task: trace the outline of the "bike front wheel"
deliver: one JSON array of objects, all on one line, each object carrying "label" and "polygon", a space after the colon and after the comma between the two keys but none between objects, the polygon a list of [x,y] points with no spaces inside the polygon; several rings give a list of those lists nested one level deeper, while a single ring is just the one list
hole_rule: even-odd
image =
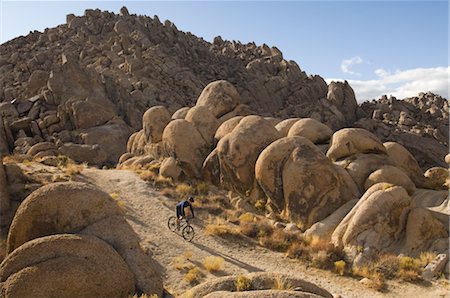
[{"label": "bike front wheel", "polygon": [[193,227],[189,225],[188,225],[182,229],[182,235],[185,240],[190,242],[194,237],[195,233]]},{"label": "bike front wheel", "polygon": [[173,232],[175,232],[177,228],[177,220],[175,216],[171,216],[168,221],[168,228]]}]

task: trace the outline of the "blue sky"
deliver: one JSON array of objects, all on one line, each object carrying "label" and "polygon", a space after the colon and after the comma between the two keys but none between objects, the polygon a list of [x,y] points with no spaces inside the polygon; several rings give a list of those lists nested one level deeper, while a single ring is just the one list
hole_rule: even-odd
[{"label": "blue sky", "polygon": [[218,35],[230,40],[238,40],[244,43],[251,41],[277,46],[287,59],[295,60],[308,74],[319,74],[327,80],[349,80],[360,100],[376,98],[383,94],[392,94],[401,98],[430,90],[448,97],[449,73],[449,1],[220,1],[135,1],[131,2],[123,1],[1,1],[1,15],[0,42],[4,42],[14,37],[27,34],[31,30],[41,30],[64,23],[66,14],[71,13],[81,16],[86,8],[98,8],[118,13],[121,6],[126,5],[131,13],[153,16],[158,15],[161,21],[169,18],[180,30],[188,31],[209,41]]}]

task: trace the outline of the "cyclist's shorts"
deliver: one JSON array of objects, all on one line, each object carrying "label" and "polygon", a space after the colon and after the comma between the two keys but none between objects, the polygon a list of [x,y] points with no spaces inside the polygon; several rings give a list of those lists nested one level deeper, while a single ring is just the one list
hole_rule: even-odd
[{"label": "cyclist's shorts", "polygon": [[180,218],[180,216],[185,217],[184,207],[183,209],[182,205],[177,205],[176,208],[176,214],[177,218]]}]

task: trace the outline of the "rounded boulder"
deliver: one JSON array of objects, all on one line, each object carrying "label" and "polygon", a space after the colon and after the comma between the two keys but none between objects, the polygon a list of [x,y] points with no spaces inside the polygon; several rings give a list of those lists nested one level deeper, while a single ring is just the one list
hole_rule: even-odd
[{"label": "rounded boulder", "polygon": [[296,136],[300,136],[304,137],[308,139],[312,142],[316,144],[327,142],[331,137],[333,135],[333,131],[326,125],[315,119],[311,118],[305,118],[299,120],[292,125],[288,133],[287,137]]},{"label": "rounded boulder", "polygon": [[209,84],[205,87],[197,100],[196,106],[204,106],[211,110],[214,116],[218,118],[232,111],[240,102],[240,96],[236,89],[232,84],[227,81],[223,80],[219,80]]},{"label": "rounded boulder", "polygon": [[69,234],[60,234],[35,239],[26,243],[7,256],[0,266],[0,272],[1,290],[5,297],[126,297],[134,293],[134,279],[131,271],[119,254],[107,243],[95,237]]},{"label": "rounded boulder", "polygon": [[143,127],[146,143],[156,143],[162,141],[162,134],[164,129],[171,120],[171,116],[169,112],[165,107],[161,106],[153,106],[144,113],[143,118]]},{"label": "rounded boulder", "polygon": [[121,211],[117,204],[108,194],[93,186],[85,183],[71,182],[63,182],[61,183],[55,183],[44,186],[35,191],[24,200],[18,208],[11,224],[7,239],[7,252],[10,253],[15,249],[24,243],[33,239],[57,233],[74,233],[106,217],[121,214]]},{"label": "rounded boulder", "polygon": [[386,149],[383,144],[375,135],[368,131],[364,129],[358,128],[345,128],[335,132],[332,136],[331,141],[331,145],[327,152],[327,157],[334,161],[359,153],[371,153],[384,154],[386,153]]}]

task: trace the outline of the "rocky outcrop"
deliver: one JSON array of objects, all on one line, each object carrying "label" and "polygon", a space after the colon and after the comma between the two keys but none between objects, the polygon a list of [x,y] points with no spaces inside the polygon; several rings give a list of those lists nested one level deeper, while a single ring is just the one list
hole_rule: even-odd
[{"label": "rocky outcrop", "polygon": [[364,254],[374,254],[391,249],[401,240],[401,234],[405,227],[411,201],[411,198],[403,187],[380,183],[368,189],[358,202],[339,224],[332,235],[332,240],[334,244],[340,247],[349,247],[353,249],[360,247],[365,249]]},{"label": "rocky outcrop", "polygon": [[[78,276],[81,270],[86,270],[94,275],[86,280],[86,287],[93,287],[93,292],[99,292],[98,296],[122,296],[134,292],[134,288],[148,294],[162,295],[163,290],[159,267],[151,257],[142,250],[138,236],[124,218],[122,210],[114,200],[107,194],[93,186],[84,183],[66,182],[46,185],[35,191],[22,202],[13,219],[7,238],[7,249],[8,255],[0,266],[0,275],[3,288],[14,293],[26,294],[42,283],[46,283],[56,278],[55,288],[39,289],[43,295],[65,291],[69,293],[79,291],[79,285],[69,282],[65,284],[56,275]],[[88,245],[93,241],[101,244],[116,255],[112,256],[105,249],[94,245],[91,249]],[[108,279],[102,286],[94,282],[96,273],[100,275],[99,280]],[[109,277],[109,266],[118,269]],[[32,270],[28,268],[37,262],[41,265]],[[15,267],[5,273],[1,271],[9,266]],[[26,280],[19,278],[23,268]],[[102,263],[110,259],[109,265],[103,268]],[[112,282],[116,287],[103,287]],[[126,289],[126,294],[113,294]],[[86,250],[76,245],[87,245]],[[16,290],[26,285],[28,289]],[[84,255],[92,251],[92,256]],[[20,264],[17,268],[10,264]],[[126,268],[126,274],[122,271],[122,267]],[[94,263],[88,260],[95,257]],[[73,263],[72,269],[67,263]],[[122,281],[116,281],[116,276]],[[45,249],[45,253],[38,252]]]},{"label": "rocky outcrop", "polygon": [[249,196],[256,189],[255,181],[255,164],[258,157],[265,147],[274,141],[279,138],[279,133],[270,122],[259,116],[247,116],[242,119],[232,132],[224,136],[217,145],[217,153],[220,166],[221,183],[227,187],[245,196]]},{"label": "rocky outcrop", "polygon": [[117,252],[105,242],[95,237],[69,234],[60,234],[35,239],[26,243],[7,256],[0,266],[0,280],[1,290],[4,297],[57,296],[69,296],[78,297],[82,296],[113,297],[125,297],[134,293],[134,281],[132,273],[127,265]]},{"label": "rocky outcrop", "polygon": [[43,187],[34,192],[23,201],[16,213],[8,234],[7,248],[8,254],[27,241],[40,237],[50,235],[56,233],[71,233],[76,232],[106,217],[118,215],[122,212],[115,202],[104,192],[92,186],[82,183],[55,183]]},{"label": "rocky outcrop", "polygon": [[389,141],[394,141],[404,146],[415,157],[423,171],[434,166],[438,166],[445,167],[444,156],[448,153],[449,127],[449,109],[448,100],[438,95],[431,93],[420,93],[418,96],[399,100],[394,97],[389,97],[384,96],[376,101],[362,103],[357,112],[359,119],[355,122],[354,126],[364,128],[372,132],[384,142]]},{"label": "rocky outcrop", "polygon": [[346,202],[359,196],[359,193],[355,184],[346,172],[339,169],[310,141],[302,137],[286,137],[272,143],[260,154],[256,163],[255,172],[257,180],[269,199],[270,207],[292,221],[300,223],[305,229],[325,218]]},{"label": "rocky outcrop", "polygon": [[[270,297],[322,297],[331,298],[334,296],[326,290],[312,283],[299,279],[280,274],[260,272],[237,276],[232,276],[220,277],[203,283],[190,289],[183,297],[258,297],[265,296],[265,294],[270,294]],[[288,291],[290,290],[280,291],[274,290],[269,292],[268,290],[273,289],[277,280],[283,280],[285,283],[290,285],[296,291]],[[248,282],[249,288],[237,290],[236,282],[239,278],[244,279]]]}]

